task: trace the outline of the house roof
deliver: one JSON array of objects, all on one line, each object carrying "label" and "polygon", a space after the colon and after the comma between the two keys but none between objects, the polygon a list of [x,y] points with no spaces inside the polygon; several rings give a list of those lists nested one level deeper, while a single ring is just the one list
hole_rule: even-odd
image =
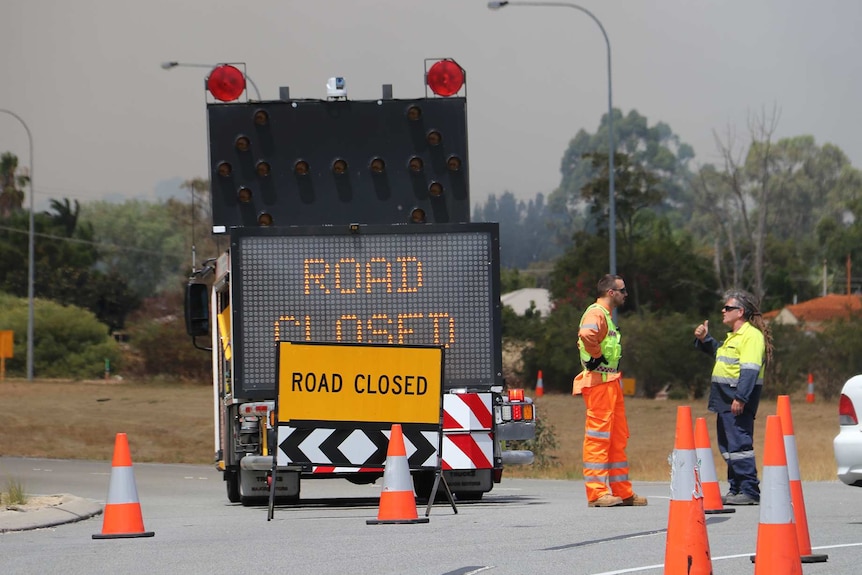
[{"label": "house roof", "polygon": [[830,294],[800,303],[786,306],[780,310],[774,310],[764,314],[764,319],[773,321],[779,324],[796,324],[801,323],[814,324],[830,320],[848,317],[852,313],[862,312],[862,295],[846,295]]},{"label": "house roof", "polygon": [[551,308],[549,292],[547,289],[535,288],[524,288],[501,295],[501,303],[510,307],[519,315],[523,315],[530,307],[531,302],[534,302],[537,310],[541,312],[542,317],[546,317],[550,314]]}]

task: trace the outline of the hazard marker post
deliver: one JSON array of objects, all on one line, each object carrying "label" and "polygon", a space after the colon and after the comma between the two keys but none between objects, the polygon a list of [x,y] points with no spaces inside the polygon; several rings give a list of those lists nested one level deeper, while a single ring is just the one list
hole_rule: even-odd
[{"label": "hazard marker post", "polygon": [[543,384],[543,377],[542,370],[538,370],[538,376],[535,388],[535,397],[542,397],[544,393]]},{"label": "hazard marker post", "polygon": [[813,374],[809,372],[808,377],[806,400],[807,403],[814,403],[815,399],[814,390],[814,385]]}]

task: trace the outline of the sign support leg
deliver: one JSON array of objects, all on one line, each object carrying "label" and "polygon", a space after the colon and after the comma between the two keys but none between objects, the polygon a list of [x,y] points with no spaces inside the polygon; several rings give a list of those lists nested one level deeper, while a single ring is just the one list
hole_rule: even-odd
[{"label": "sign support leg", "polygon": [[431,492],[431,496],[429,497],[426,509],[425,516],[428,517],[436,496],[437,490],[441,481],[448,500],[452,507],[455,514],[459,513],[458,512],[454,499],[454,498],[447,481],[443,475],[442,471],[439,467],[435,473],[435,478]]}]

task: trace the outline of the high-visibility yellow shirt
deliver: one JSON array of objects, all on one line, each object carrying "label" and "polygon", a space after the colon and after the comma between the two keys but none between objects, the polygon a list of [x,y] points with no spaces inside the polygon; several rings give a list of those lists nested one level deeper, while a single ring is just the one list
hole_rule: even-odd
[{"label": "high-visibility yellow shirt", "polygon": [[729,332],[723,344],[716,350],[716,359],[712,374],[712,382],[736,388],[735,395],[742,401],[746,403],[754,385],[763,385],[765,366],[765,339],[760,330],[746,321],[736,332]]},{"label": "high-visibility yellow shirt", "polygon": [[578,335],[579,339],[578,344],[581,359],[583,363],[590,358],[604,355],[608,363],[600,366],[594,371],[589,371],[585,369],[574,378],[573,385],[573,395],[578,395],[584,387],[589,387],[617,380],[621,377],[618,369],[621,352],[620,334],[612,319],[610,311],[598,301],[587,308],[582,317],[580,322]]}]

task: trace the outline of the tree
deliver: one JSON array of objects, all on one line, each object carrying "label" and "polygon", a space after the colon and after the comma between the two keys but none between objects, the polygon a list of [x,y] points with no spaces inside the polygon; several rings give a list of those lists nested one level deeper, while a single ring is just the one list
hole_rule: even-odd
[{"label": "tree", "polygon": [[525,269],[532,263],[553,259],[559,252],[551,240],[550,214],[544,203],[544,197],[540,192],[535,199],[527,202],[517,200],[511,192],[504,192],[498,200],[496,194],[491,194],[483,207],[477,205],[474,211],[473,220],[479,222],[498,222],[500,227],[501,267]]},{"label": "tree", "polygon": [[92,226],[94,235],[99,238],[102,265],[105,272],[125,279],[134,295],[142,299],[166,290],[177,290],[187,275],[185,265],[190,227],[188,219],[190,205],[172,200],[156,204],[131,200],[119,205],[106,202],[92,202],[83,207],[81,218]]},{"label": "tree", "polygon": [[[695,181],[696,212],[688,229],[706,231],[700,234],[713,253],[713,267],[720,291],[734,286],[746,288],[771,305],[787,302],[792,295],[812,292],[812,278],[819,276],[820,263],[826,258],[835,266],[843,264],[848,251],[844,251],[845,241],[836,236],[848,227],[853,205],[862,195],[862,178],[839,149],[831,145],[817,146],[812,136],[800,136],[772,141],[778,122],[778,112],[774,110],[769,114],[763,113],[749,121],[750,142],[747,148],[738,146],[734,132],[729,128],[724,141],[715,136],[724,163],[721,169],[711,165],[702,166]],[[837,251],[828,247],[842,245]]]},{"label": "tree", "polygon": [[0,219],[7,218],[14,212],[21,210],[24,198],[24,193],[21,189],[29,184],[30,179],[28,175],[20,175],[16,174],[18,166],[18,157],[11,153],[5,151],[0,158]]},{"label": "tree", "polygon": [[[619,154],[627,155],[632,165],[641,166],[657,179],[659,188],[664,191],[663,201],[654,208],[674,218],[674,222],[683,222],[690,216],[692,204],[688,182],[690,178],[689,163],[694,156],[693,147],[680,141],[667,124],[660,122],[650,128],[647,119],[634,110],[624,117],[620,111],[614,109],[615,164]],[[579,226],[590,223],[582,218],[583,205],[581,191],[587,183],[596,179],[602,171],[607,172],[608,118],[607,114],[602,118],[598,131],[593,135],[581,129],[570,142],[561,162],[562,177],[560,187],[551,194],[548,201],[554,214],[566,213],[567,217],[558,216],[555,222],[559,225]],[[569,227],[564,231],[558,231],[558,237],[568,239],[573,229]],[[592,160],[603,158],[604,164]],[[615,168],[615,178],[619,177],[619,170]]]}]

